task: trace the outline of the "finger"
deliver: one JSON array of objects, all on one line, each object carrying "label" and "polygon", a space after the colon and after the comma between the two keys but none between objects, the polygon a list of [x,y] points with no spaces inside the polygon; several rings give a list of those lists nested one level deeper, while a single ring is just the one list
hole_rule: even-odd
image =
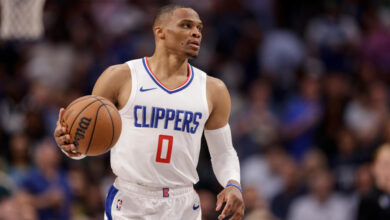
[{"label": "finger", "polygon": [[74,144],[63,144],[65,145],[61,145],[61,149],[67,152],[68,153],[78,153],[77,150],[77,149]]},{"label": "finger", "polygon": [[60,123],[63,117],[64,109],[65,108],[60,108],[58,119],[57,123]]},{"label": "finger", "polygon": [[58,113],[57,126],[61,124],[62,115],[63,115],[64,108],[60,108],[60,111]]},{"label": "finger", "polygon": [[61,146],[62,145],[70,144],[70,136],[69,134],[65,134],[65,135],[60,136],[56,138],[56,142]]},{"label": "finger", "polygon": [[69,157],[77,157],[82,156],[82,153],[78,152],[74,153],[75,152],[67,152]]},{"label": "finger", "polygon": [[225,206],[222,212],[218,218],[220,220],[220,219],[224,219],[227,216],[231,214],[233,210],[232,208],[232,204],[228,201]]},{"label": "finger", "polygon": [[242,206],[237,210],[236,211],[230,220],[241,220],[244,215],[244,207]]},{"label": "finger", "polygon": [[54,135],[56,138],[61,136],[65,134],[66,132],[66,128],[60,125],[57,125],[57,126],[54,132]]},{"label": "finger", "polygon": [[82,155],[82,153],[78,152],[77,151],[75,146],[73,145],[75,144],[67,144],[69,145],[65,145],[61,146],[61,149],[65,151],[68,155],[70,157],[77,157]]},{"label": "finger", "polygon": [[219,194],[217,197],[217,202],[216,211],[219,211],[221,208],[225,199],[223,194]]}]

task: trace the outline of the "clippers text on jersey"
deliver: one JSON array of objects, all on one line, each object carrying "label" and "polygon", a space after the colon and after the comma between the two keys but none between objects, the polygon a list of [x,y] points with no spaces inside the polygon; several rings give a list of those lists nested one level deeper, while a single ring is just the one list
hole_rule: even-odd
[{"label": "clippers text on jersey", "polygon": [[199,121],[202,117],[202,112],[194,112],[185,110],[173,109],[157,107],[152,107],[149,110],[147,106],[138,105],[134,105],[134,126],[141,128],[158,128],[169,129],[195,134],[199,125]]}]

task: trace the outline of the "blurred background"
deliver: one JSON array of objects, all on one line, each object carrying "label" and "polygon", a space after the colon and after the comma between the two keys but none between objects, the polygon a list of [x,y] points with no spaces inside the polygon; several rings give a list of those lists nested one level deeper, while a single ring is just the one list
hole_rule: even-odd
[{"label": "blurred background", "polygon": [[[0,53],[0,219],[74,219],[78,220],[103,219],[105,195],[114,178],[109,165],[109,154],[77,161],[68,158],[59,151],[52,138],[60,107],[65,107],[76,98],[90,93],[97,78],[109,66],[133,59],[152,55],[154,46],[152,24],[153,16],[159,7],[169,3],[176,3],[191,6],[198,12],[205,26],[200,56],[190,62],[210,75],[220,78],[226,83],[232,98],[232,110],[230,122],[235,146],[241,162],[243,193],[246,205],[245,220],[324,220],[344,220],[361,219],[360,201],[376,186],[372,168],[372,161],[375,150],[382,144],[390,141],[389,95],[390,71],[390,0],[384,0],[293,0],[158,0],[1,0]],[[215,205],[217,194],[221,189],[213,174],[206,145],[203,141],[198,169],[200,181],[195,187],[200,193],[203,220],[216,219]],[[389,199],[382,201],[384,209],[389,209],[390,203]]]}]

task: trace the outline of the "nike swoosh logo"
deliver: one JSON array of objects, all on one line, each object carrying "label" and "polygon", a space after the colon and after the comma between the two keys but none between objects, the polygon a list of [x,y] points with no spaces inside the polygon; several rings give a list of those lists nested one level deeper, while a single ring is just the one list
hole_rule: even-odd
[{"label": "nike swoosh logo", "polygon": [[140,92],[144,92],[156,89],[157,88],[152,88],[144,89],[142,86],[140,89]]},{"label": "nike swoosh logo", "polygon": [[193,208],[193,210],[196,210],[201,206],[199,205],[196,206],[194,203]]}]

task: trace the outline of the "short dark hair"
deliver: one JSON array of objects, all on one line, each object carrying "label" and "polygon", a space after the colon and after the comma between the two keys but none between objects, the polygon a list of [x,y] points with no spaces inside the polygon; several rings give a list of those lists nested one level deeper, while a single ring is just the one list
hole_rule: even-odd
[{"label": "short dark hair", "polygon": [[155,27],[155,26],[162,16],[168,13],[172,13],[175,10],[181,8],[192,8],[187,6],[176,4],[170,4],[165,6],[164,6],[158,9],[153,20],[153,27]]}]

